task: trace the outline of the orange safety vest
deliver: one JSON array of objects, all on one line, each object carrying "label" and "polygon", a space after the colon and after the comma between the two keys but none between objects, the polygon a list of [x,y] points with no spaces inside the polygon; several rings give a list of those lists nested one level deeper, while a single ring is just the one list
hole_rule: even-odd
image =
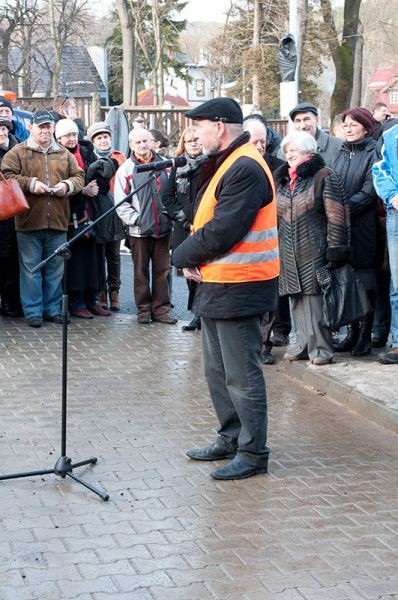
[{"label": "orange safety vest", "polygon": [[194,219],[192,230],[194,232],[201,228],[213,218],[216,204],[215,191],[220,180],[237,159],[241,157],[249,157],[257,161],[268,177],[273,193],[273,198],[271,202],[259,210],[250,230],[241,241],[222,256],[205,264],[200,265],[199,269],[204,282],[223,283],[236,283],[269,280],[279,276],[279,256],[275,192],[272,176],[268,166],[257,150],[250,142],[238,148],[229,155],[216,172],[210,182],[202,198]]}]

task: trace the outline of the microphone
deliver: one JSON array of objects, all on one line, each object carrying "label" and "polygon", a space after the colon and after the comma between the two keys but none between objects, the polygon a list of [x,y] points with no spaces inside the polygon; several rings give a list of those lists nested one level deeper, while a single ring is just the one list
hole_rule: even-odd
[{"label": "microphone", "polygon": [[136,166],[136,172],[141,173],[139,172],[154,171],[163,170],[172,167],[180,167],[186,165],[187,160],[184,156],[180,156],[175,158],[166,160],[162,160],[144,164],[140,164]]}]

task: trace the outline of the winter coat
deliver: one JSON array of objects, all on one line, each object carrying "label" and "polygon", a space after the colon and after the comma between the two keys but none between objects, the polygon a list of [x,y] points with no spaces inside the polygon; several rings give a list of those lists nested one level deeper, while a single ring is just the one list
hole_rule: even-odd
[{"label": "winter coat", "polygon": [[[172,254],[172,263],[178,268],[198,266],[223,255],[241,241],[250,230],[260,208],[273,201],[272,187],[262,167],[250,157],[239,157],[220,180],[215,191],[217,202],[212,219],[178,246]],[[271,280],[237,283],[199,283],[192,312],[200,316],[217,319],[223,319],[262,315],[276,308],[277,296],[277,277]],[[219,167],[236,148],[247,143],[251,137],[245,132],[237,138],[224,150],[214,155],[210,155],[208,161],[202,165],[195,208],[198,206],[205,190]]]},{"label": "winter coat", "polygon": [[[189,226],[193,221],[194,206],[196,194],[200,173],[200,166],[193,168],[188,163],[187,167],[177,168],[172,168],[169,177],[168,181],[162,196],[162,202],[167,213],[174,222],[172,240],[172,249],[176,248],[189,234]],[[186,221],[183,223],[175,217],[182,210]]]},{"label": "winter coat", "polygon": [[378,222],[377,195],[373,185],[372,174],[372,167],[375,160],[374,150],[377,142],[371,137],[367,137],[361,141],[352,143],[345,142],[335,156],[331,166],[339,176],[342,182],[348,198],[351,220],[351,244],[353,248],[353,254],[350,263],[355,269],[364,270],[375,270],[378,238]]},{"label": "winter coat", "polygon": [[[92,199],[93,215],[93,219],[96,220],[108,210],[114,207],[114,198],[110,189],[113,178],[119,166],[117,159],[107,158],[101,158],[90,164],[86,171],[86,178],[87,182],[95,180],[99,187],[98,195]],[[100,221],[96,226],[96,239],[97,243],[104,243],[125,239],[125,231],[122,222],[114,209],[110,214]]]},{"label": "winter coat", "polygon": [[[11,251],[13,242],[15,235],[15,230],[14,217],[13,217],[0,221],[0,258],[4,258],[10,256]],[[1,167],[2,161],[5,154],[18,143],[18,142],[14,136],[10,134],[9,137],[9,147],[7,150],[0,148],[0,169]]]},{"label": "winter coat", "polygon": [[[28,211],[15,217],[16,231],[31,231],[47,229],[67,231],[70,213],[68,196],[80,191],[84,185],[84,174],[73,155],[54,140],[45,153],[34,142],[32,136],[24,142],[16,145],[3,157],[2,170],[5,178],[13,178],[18,181],[30,207]],[[66,183],[68,188],[67,196],[56,196],[47,192],[43,194],[33,194],[32,190],[37,180],[42,182],[49,186],[53,186],[61,182]]]},{"label": "winter coat", "polygon": [[398,194],[398,130],[398,123],[383,132],[382,138],[381,159],[373,165],[373,179],[375,190],[384,203],[386,209],[394,209],[391,204],[391,199]]},{"label": "winter coat", "polygon": [[[162,238],[171,233],[172,227],[172,222],[167,215],[163,213],[163,208],[161,199],[162,193],[167,184],[168,175],[166,170],[156,171],[156,178],[146,185],[140,190],[133,194],[131,202],[126,202],[117,208],[117,212],[122,222],[127,225],[129,235],[135,237],[145,237]],[[151,179],[153,173],[149,172],[137,173],[136,166],[141,164],[133,153],[119,168],[115,177],[114,200],[117,204],[132,191]],[[158,154],[152,152],[151,162],[163,160]]]},{"label": "winter coat", "polygon": [[339,179],[331,169],[326,167],[321,155],[315,154],[310,160],[299,165],[297,169],[298,176],[292,192],[290,188],[289,168],[288,164],[282,166],[275,172],[276,187],[281,269],[279,281],[279,292],[280,296],[299,294],[320,294],[320,290],[316,277],[316,271],[330,262],[347,262],[350,255],[349,238],[349,212],[344,190]]}]

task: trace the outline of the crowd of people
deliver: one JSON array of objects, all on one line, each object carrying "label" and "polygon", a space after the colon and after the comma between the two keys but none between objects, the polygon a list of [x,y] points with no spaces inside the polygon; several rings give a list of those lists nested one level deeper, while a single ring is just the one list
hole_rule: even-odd
[{"label": "crowd of people", "polygon": [[[0,96],[0,160],[3,177],[17,179],[31,207],[27,212],[0,223],[0,282],[1,314],[11,317],[24,317],[28,326],[41,327],[44,320],[62,324],[61,301],[63,285],[68,292],[70,315],[77,318],[108,317],[120,308],[120,248],[122,240],[129,246],[134,266],[134,297],[139,325],[157,322],[173,325],[178,321],[172,313],[172,282],[170,254],[180,257],[195,231],[195,217],[215,149],[206,145],[206,132],[201,131],[203,118],[196,119],[194,111],[187,113],[195,123],[182,132],[176,152],[171,151],[167,137],[158,129],[147,129],[144,122],[135,122],[129,136],[129,157],[113,148],[111,127],[105,122],[96,122],[87,129],[78,115],[75,99],[58,93],[51,110],[36,110],[28,132],[14,116],[12,103]],[[239,131],[265,161],[269,182],[275,193],[280,261],[276,305],[263,313],[261,363],[273,364],[272,346],[287,346],[293,325],[296,345],[287,348],[286,360],[310,359],[315,366],[329,364],[335,352],[351,352],[354,357],[368,355],[373,347],[384,348],[379,357],[380,362],[398,364],[398,260],[397,256],[398,162],[396,147],[398,121],[392,118],[383,102],[376,105],[372,113],[364,107],[350,108],[333,120],[333,136],[320,129],[318,108],[305,101],[290,111],[292,128],[284,140],[257,112],[238,119]],[[328,263],[333,267],[350,263],[365,288],[372,311],[361,320],[349,324],[342,340],[323,324],[321,291],[316,272]],[[49,260],[41,271],[31,274],[34,267],[116,203],[120,206],[75,243],[64,282],[62,257]],[[194,276],[187,277],[187,297],[193,320],[182,328],[184,332],[202,329],[198,299],[206,286]],[[139,167],[171,156],[184,156],[187,164],[153,172]],[[224,296],[222,304],[226,318],[233,311],[230,297]],[[221,256],[225,250],[222,240],[217,240],[215,252]],[[241,225],[245,218],[243,205],[239,210]],[[174,261],[178,274],[184,270]],[[129,194],[131,200],[119,204]],[[386,347],[391,333],[391,347]]]}]

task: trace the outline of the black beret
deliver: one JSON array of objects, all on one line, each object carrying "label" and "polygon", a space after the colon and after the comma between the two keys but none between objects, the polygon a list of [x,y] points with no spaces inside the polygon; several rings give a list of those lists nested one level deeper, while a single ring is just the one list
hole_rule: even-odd
[{"label": "black beret", "polygon": [[292,121],[293,121],[297,113],[311,112],[312,113],[316,116],[318,116],[318,111],[316,107],[313,104],[309,103],[299,103],[290,111],[289,116]]},{"label": "black beret", "polygon": [[212,99],[203,103],[199,106],[192,109],[187,112],[185,115],[193,120],[202,120],[219,121],[227,123],[234,123],[243,124],[243,114],[240,106],[233,98],[223,98],[221,97]]}]

